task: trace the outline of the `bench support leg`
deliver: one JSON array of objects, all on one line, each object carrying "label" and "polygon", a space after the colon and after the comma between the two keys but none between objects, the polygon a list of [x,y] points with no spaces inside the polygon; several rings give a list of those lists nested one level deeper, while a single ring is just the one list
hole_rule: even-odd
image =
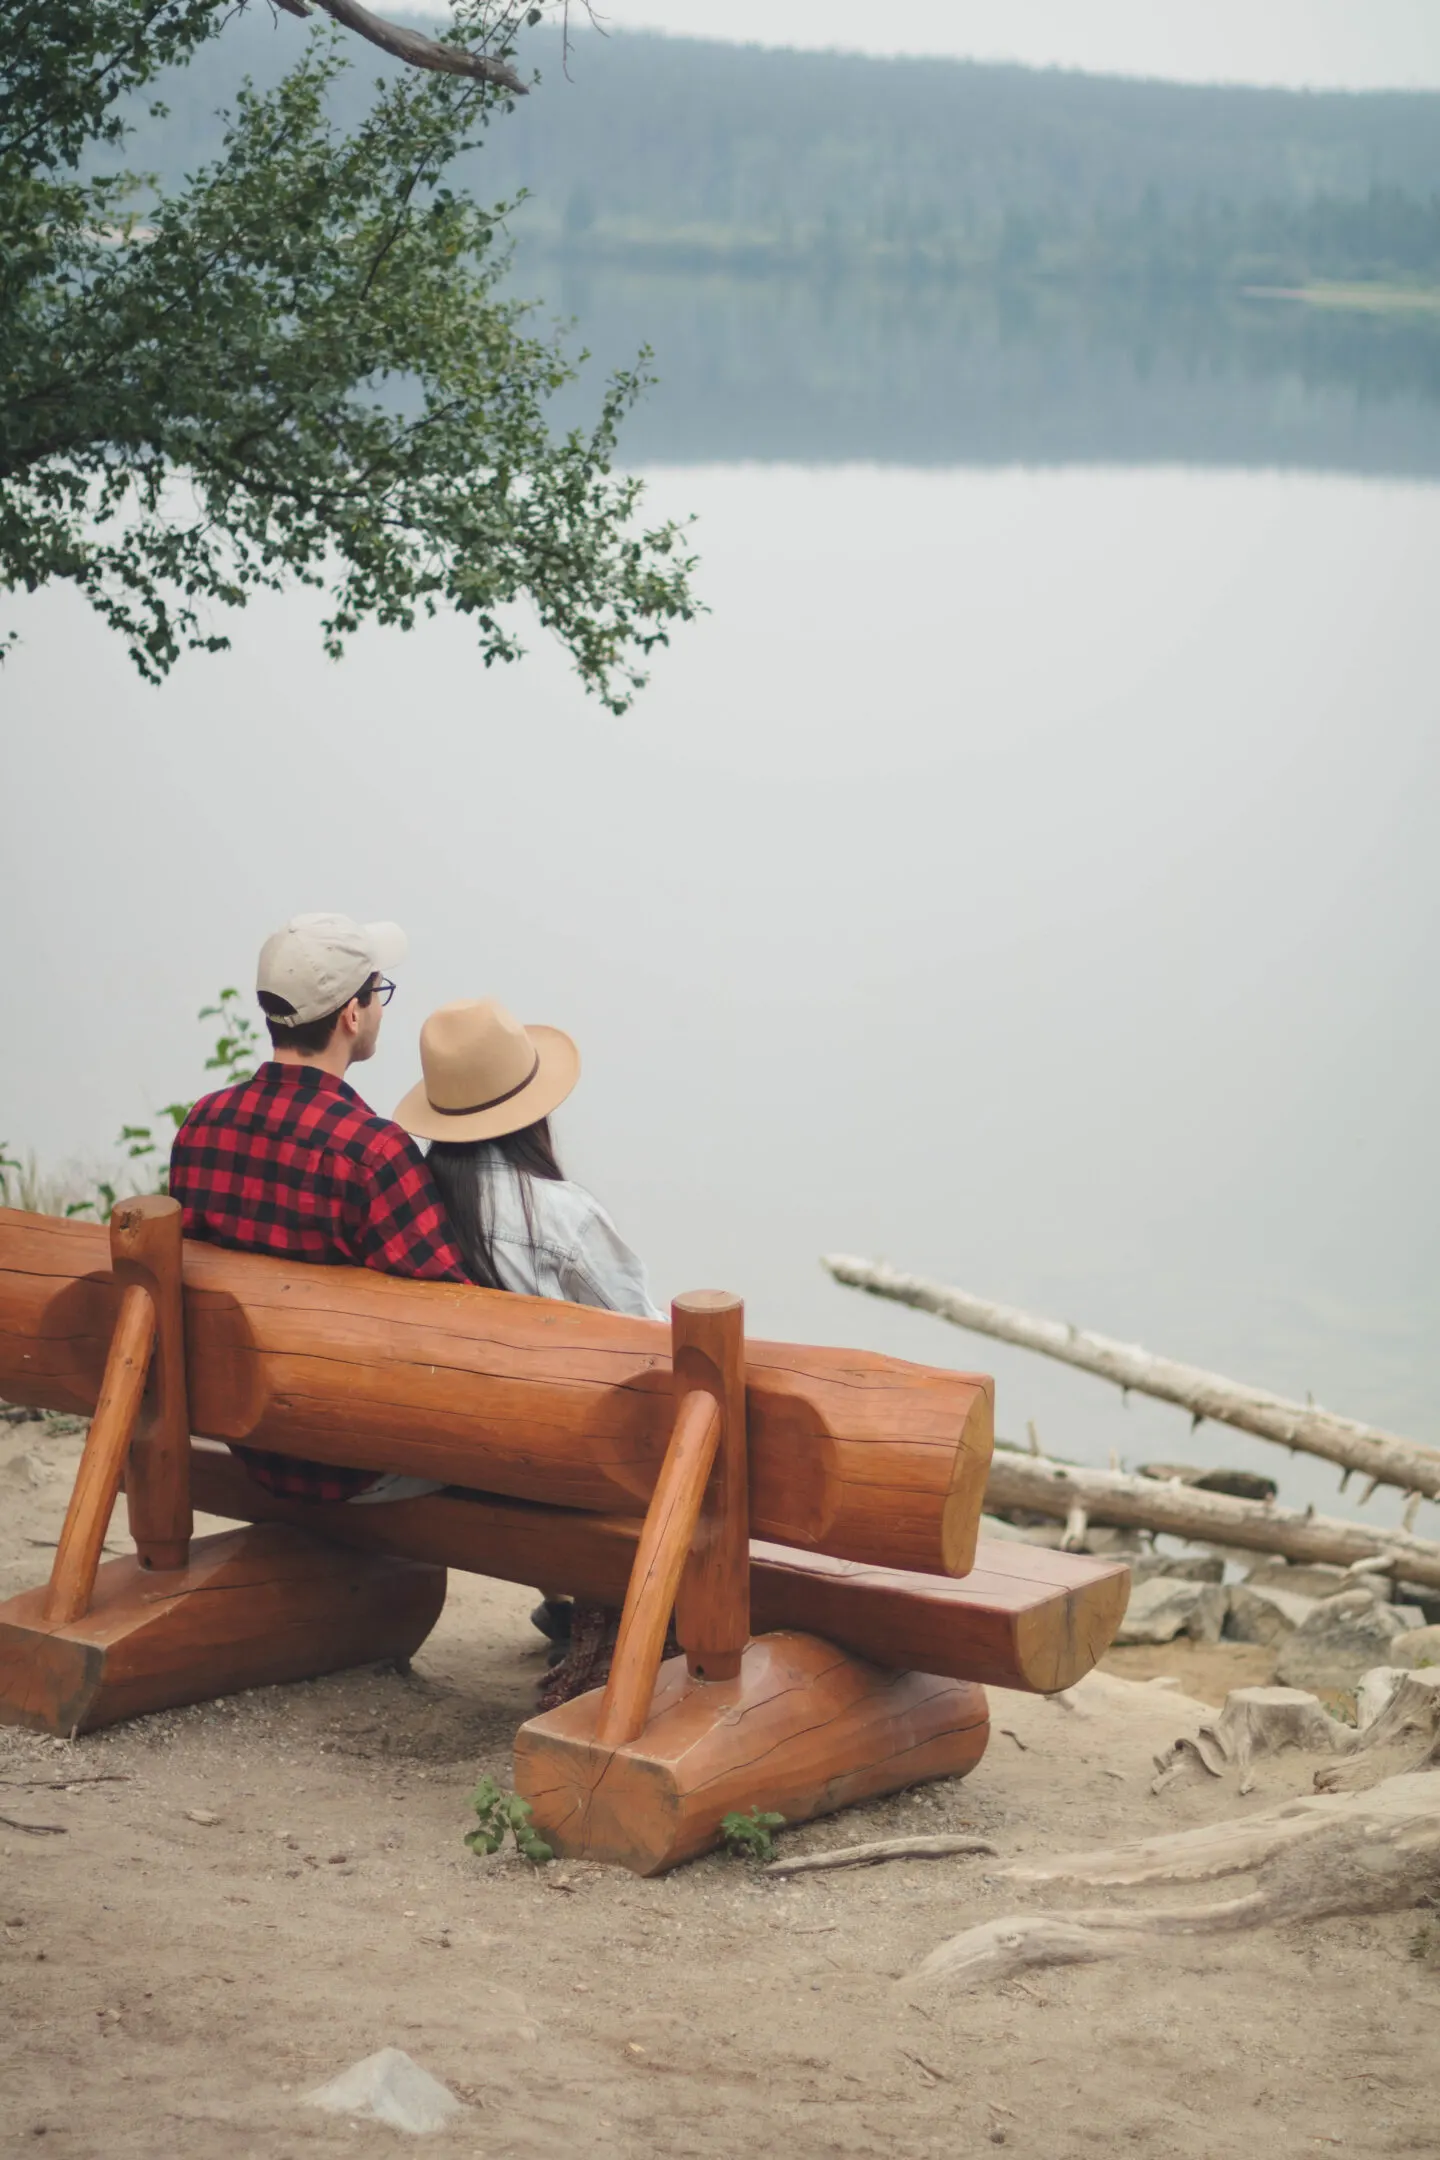
[{"label": "bench support leg", "polygon": [[86,1613],[72,1621],[47,1617],[45,1590],[29,1591],[0,1604],[0,1721],[64,1736],[254,1687],[309,1678],[347,1667],[411,1656],[433,1628],[445,1600],[446,1570],[433,1564],[348,1551],[286,1525],[264,1525],[195,1540],[186,1567],[157,1576],[130,1555],[100,1565]]},{"label": "bench support leg", "polygon": [[515,1786],[532,1805],[535,1827],[562,1854],[622,1865],[641,1875],[656,1875],[717,1845],[724,1814],[758,1807],[796,1823],[926,1780],[964,1775],[981,1760],[989,1733],[984,1689],[972,1683],[916,1673],[886,1673],[813,1636],[780,1632],[752,1640],[735,1679],[712,1684],[694,1679],[680,1656],[662,1666],[649,1721],[636,1740],[614,1748],[598,1739],[601,1692],[594,1691],[524,1724],[516,1738]]},{"label": "bench support leg", "polygon": [[[989,1732],[984,1691],[972,1683],[912,1673],[886,1673],[814,1636],[784,1632],[751,1640],[743,1318],[739,1299],[705,1291],[678,1299],[671,1310],[676,1423],[639,1543],[608,1685],[527,1722],[517,1735],[514,1776],[540,1833],[561,1853],[623,1865],[642,1875],[657,1874],[716,1845],[724,1815],[757,1807],[796,1822],[927,1779],[965,1774],[981,1758]],[[684,1655],[661,1665],[663,1642],[672,1607]]]},{"label": "bench support leg", "polygon": [[[175,1200],[151,1195],[117,1205],[110,1226],[112,1272],[123,1293],[103,1381],[48,1586],[0,1603],[0,1722],[68,1735],[146,1713],[383,1659],[409,1658],[428,1635],[444,1603],[447,1570],[431,1563],[344,1550],[294,1528],[272,1524],[193,1541],[181,1286],[181,1212]],[[123,1476],[137,1554],[101,1564],[100,1555]]]}]

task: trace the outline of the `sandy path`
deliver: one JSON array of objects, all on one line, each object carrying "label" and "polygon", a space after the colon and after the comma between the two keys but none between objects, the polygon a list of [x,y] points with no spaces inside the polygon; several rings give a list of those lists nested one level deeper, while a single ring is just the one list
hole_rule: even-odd
[{"label": "sandy path", "polygon": [[[1002,2143],[1037,2160],[1113,2152],[1187,2156],[1440,2153],[1440,1971],[1411,1957],[1415,1915],[1174,1946],[1138,1961],[1042,1974],[983,1994],[904,2001],[892,1983],[960,1924],[1016,1905],[974,1859],[770,1883],[717,1856],[655,1883],[565,1862],[534,1875],[517,1860],[476,1861],[462,1847],[468,1787],[486,1769],[508,1784],[510,1742],[542,1663],[525,1593],[455,1576],[443,1621],[409,1677],[374,1670],[155,1718],[73,1745],[0,1731],[0,1778],[115,1779],[59,1791],[6,1782],[0,1813],[64,1827],[63,1837],[0,1831],[1,2152],[258,2160],[405,2143],[304,2109],[297,2096],[382,2044],[398,2043],[473,2104],[460,2124],[419,2149],[493,2159],[649,2155],[969,2155]],[[1308,1789],[1311,1765],[1295,1756],[1271,1764],[1248,1803],[1208,1781],[1150,1796],[1151,1757],[1200,1713],[1175,1692],[1100,1675],[1080,1689],[1077,1709],[996,1693],[991,1753],[972,1776],[795,1831],[795,1849],[908,1830],[979,1829],[1007,1856],[1181,1826]],[[0,1596],[43,1575],[75,1445],[29,1425],[0,1431]]]}]

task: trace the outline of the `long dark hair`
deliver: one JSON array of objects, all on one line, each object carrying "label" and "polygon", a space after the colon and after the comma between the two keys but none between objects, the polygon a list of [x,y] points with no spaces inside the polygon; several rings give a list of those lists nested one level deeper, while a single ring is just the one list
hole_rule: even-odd
[{"label": "long dark hair", "polygon": [[562,1180],[564,1175],[556,1156],[547,1117],[517,1132],[492,1139],[467,1142],[432,1142],[427,1158],[446,1209],[450,1227],[473,1280],[482,1287],[503,1288],[494,1259],[489,1187],[480,1174],[486,1158],[500,1157],[516,1171],[529,1239],[533,1243],[535,1231],[529,1188],[530,1179]]}]

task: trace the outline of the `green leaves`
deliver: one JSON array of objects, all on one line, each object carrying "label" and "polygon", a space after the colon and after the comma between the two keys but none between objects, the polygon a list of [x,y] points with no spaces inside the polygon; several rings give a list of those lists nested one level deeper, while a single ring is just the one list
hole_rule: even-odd
[{"label": "green leaves", "polygon": [[117,145],[125,130],[116,107],[124,94],[141,88],[165,68],[183,62],[223,25],[224,11],[214,0],[57,0],[7,0],[3,68],[0,74],[0,170],[13,161],[19,169],[46,172],[74,167],[92,144]]},{"label": "green leaves", "polygon": [[553,1858],[553,1850],[531,1827],[532,1807],[517,1794],[505,1792],[486,1774],[470,1798],[478,1818],[477,1827],[466,1834],[464,1842],[472,1852],[490,1855],[500,1851],[508,1834],[513,1836],[517,1849],[532,1866],[542,1865]]},{"label": "green leaves", "polygon": [[[216,1004],[202,1007],[198,1015],[199,1020],[219,1019],[221,1030],[211,1055],[205,1062],[205,1070],[219,1072],[222,1086],[252,1078],[257,1057],[266,1055],[256,1024],[243,1008],[241,992],[234,986],[221,989]],[[193,1104],[171,1104],[161,1114],[171,1118],[177,1131]]]},{"label": "green leaves", "polygon": [[[504,92],[463,76],[402,74],[380,84],[373,107],[348,134],[331,120],[327,95],[348,66],[341,39],[318,31],[274,92],[241,91],[226,124],[223,152],[176,193],[145,202],[133,176],[87,177],[97,145],[119,145],[118,101],[159,71],[146,54],[180,61],[223,24],[222,0],[57,0],[44,10],[25,1],[5,37],[34,92],[38,119],[0,99],[0,587],[71,581],[123,640],[142,677],[158,683],[185,649],[224,649],[218,611],[245,606],[253,592],[311,585],[328,595],[322,641],[335,658],[362,622],[407,628],[444,607],[471,617],[484,664],[520,657],[525,613],[566,647],[582,680],[610,710],[623,711],[644,680],[643,659],[696,610],[683,528],[640,521],[641,484],[612,470],[622,418],[648,383],[648,354],[608,383],[593,427],[552,436],[545,408],[574,370],[555,333],[538,334],[524,305],[498,296],[507,203],[484,205],[445,183],[447,170],[508,103]],[[484,33],[487,11],[465,0],[466,37]]]},{"label": "green leaves", "polygon": [[25,1177],[25,1166],[20,1160],[8,1154],[8,1143],[0,1140],[0,1206],[11,1207],[20,1200],[20,1181]]},{"label": "green leaves", "polygon": [[727,1850],[737,1857],[743,1857],[758,1864],[767,1863],[774,1857],[773,1831],[785,1823],[783,1814],[753,1808],[747,1812],[730,1812],[722,1818],[720,1829]]}]

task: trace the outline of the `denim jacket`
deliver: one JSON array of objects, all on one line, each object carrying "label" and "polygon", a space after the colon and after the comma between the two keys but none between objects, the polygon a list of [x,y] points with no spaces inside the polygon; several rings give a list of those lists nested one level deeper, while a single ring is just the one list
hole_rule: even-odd
[{"label": "denim jacket", "polygon": [[[483,1197],[497,1271],[504,1289],[657,1319],[665,1317],[650,1300],[644,1264],[620,1236],[607,1212],[587,1190],[572,1181],[522,1177],[497,1151],[486,1151],[476,1170],[485,1188]],[[527,1186],[533,1235],[526,1218],[522,1185]]]}]

